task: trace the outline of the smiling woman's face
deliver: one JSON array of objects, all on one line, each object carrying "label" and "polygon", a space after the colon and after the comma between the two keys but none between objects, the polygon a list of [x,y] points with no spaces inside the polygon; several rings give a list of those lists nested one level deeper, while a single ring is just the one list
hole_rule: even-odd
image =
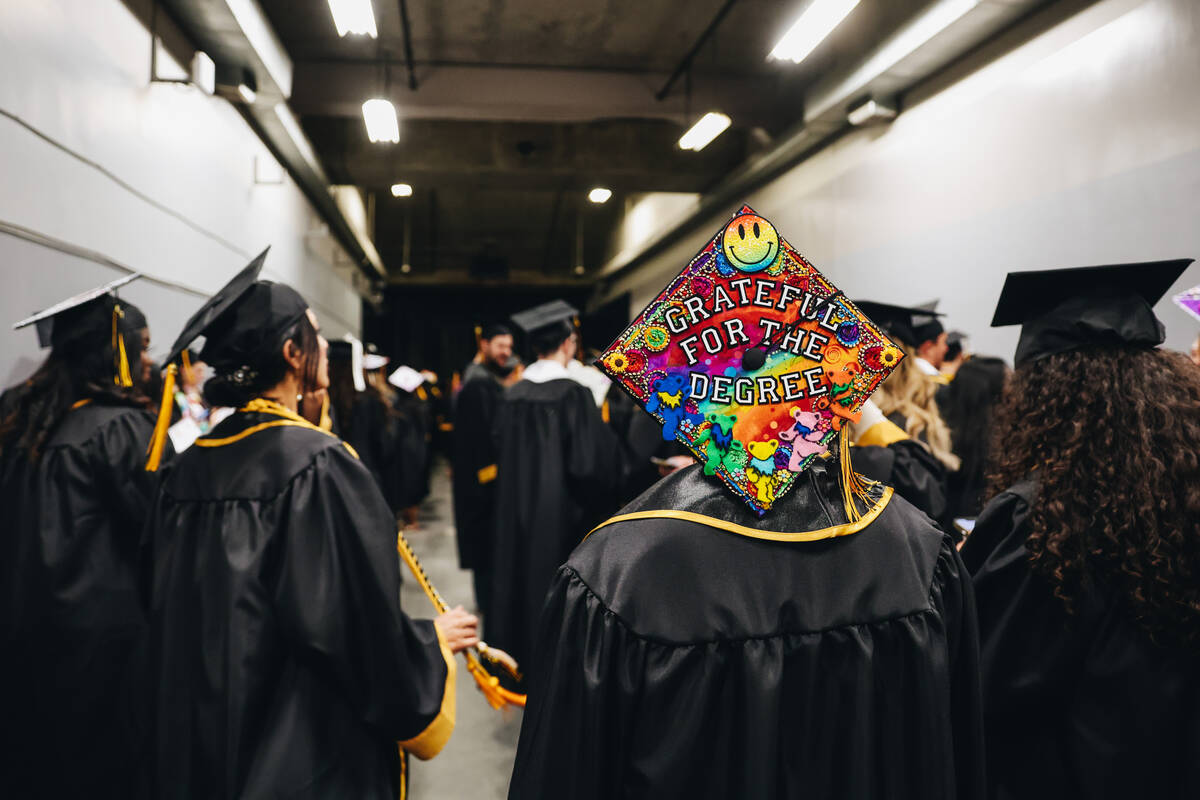
[{"label": "smiling woman's face", "polygon": [[727,227],[723,236],[723,252],[730,265],[743,272],[758,272],[771,266],[779,258],[779,240],[778,233],[770,222],[756,215],[746,214],[734,218]]}]

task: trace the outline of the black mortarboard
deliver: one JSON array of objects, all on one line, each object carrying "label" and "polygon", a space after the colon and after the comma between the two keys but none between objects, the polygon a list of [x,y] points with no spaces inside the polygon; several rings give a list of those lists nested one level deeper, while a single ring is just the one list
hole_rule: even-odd
[{"label": "black mortarboard", "polygon": [[250,364],[267,350],[275,351],[279,345],[278,337],[284,333],[305,314],[308,305],[296,291],[285,285],[257,280],[268,252],[267,248],[214,295],[189,319],[173,346],[165,363],[171,363],[201,335],[206,339],[199,357],[219,372]]},{"label": "black mortarboard", "polygon": [[174,386],[175,362],[201,335],[206,338],[199,357],[219,374],[229,373],[243,366],[254,366],[264,356],[279,349],[281,336],[304,316],[309,306],[299,294],[287,285],[258,280],[269,246],[215,294],[188,320],[164,362],[167,368],[158,420],[152,440],[146,470],[157,471],[170,417],[170,396]]},{"label": "black mortarboard", "polygon": [[995,327],[1022,324],[1022,329],[1014,361],[1017,366],[1051,355],[1091,346],[1116,347],[1127,345],[1156,346],[1165,340],[1165,330],[1152,309],[1193,259],[1175,260],[1008,273],[991,325]]},{"label": "black mortarboard", "polygon": [[913,346],[937,337],[943,330],[938,318],[944,315],[934,310],[937,300],[923,307],[907,307],[865,300],[858,300],[854,303],[876,324],[904,343]]},{"label": "black mortarboard", "polygon": [[[35,323],[40,347],[59,347],[87,339],[101,344],[111,337],[114,308],[118,304],[112,293],[117,289],[141,277],[140,273],[133,273],[60,302],[15,324],[14,331]],[[118,331],[129,334],[146,326],[145,316],[132,304],[121,302],[117,319]]]},{"label": "black mortarboard", "polygon": [[534,334],[557,323],[574,320],[578,315],[579,311],[563,300],[558,299],[512,315],[511,319],[519,328],[529,334]]}]

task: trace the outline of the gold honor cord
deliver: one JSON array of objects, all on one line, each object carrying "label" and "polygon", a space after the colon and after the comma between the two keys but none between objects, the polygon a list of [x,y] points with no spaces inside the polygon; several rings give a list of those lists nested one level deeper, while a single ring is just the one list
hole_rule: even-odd
[{"label": "gold honor cord", "polygon": [[[516,680],[521,680],[521,674],[515,661],[504,651],[489,647],[481,640],[476,646],[463,652],[467,668],[490,706],[495,709],[500,709],[507,705],[526,707],[526,695],[510,691],[501,686],[498,678],[488,672],[479,660],[480,656],[501,667]],[[448,611],[448,605],[430,581],[402,531],[398,531],[397,550],[416,578],[421,587],[439,614]]]}]

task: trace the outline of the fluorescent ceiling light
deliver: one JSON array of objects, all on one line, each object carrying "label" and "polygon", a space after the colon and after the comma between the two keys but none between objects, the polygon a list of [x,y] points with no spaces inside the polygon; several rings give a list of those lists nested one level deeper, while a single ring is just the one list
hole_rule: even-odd
[{"label": "fluorescent ceiling light", "polygon": [[786,32],[769,54],[769,59],[786,60],[798,63],[810,54],[846,17],[858,4],[860,0],[815,0]]},{"label": "fluorescent ceiling light", "polygon": [[363,103],[362,110],[369,140],[373,142],[382,142],[399,143],[399,131],[397,114],[393,105],[390,101],[380,98],[374,98]]},{"label": "fluorescent ceiling light", "polygon": [[588,200],[594,203],[599,204],[605,203],[611,198],[612,192],[611,190],[607,188],[598,187],[592,189],[588,195]]},{"label": "fluorescent ceiling light", "polygon": [[245,84],[239,84],[237,88],[238,92],[244,101],[248,104],[254,104],[256,97],[256,92]]},{"label": "fluorescent ceiling light", "polygon": [[339,37],[344,37],[350,34],[365,35],[371,38],[377,38],[377,31],[376,22],[371,0],[329,0],[329,5]]},{"label": "fluorescent ceiling light", "polygon": [[412,195],[413,191],[412,186],[406,183],[399,183],[391,185],[391,193],[393,197],[408,197]]},{"label": "fluorescent ceiling light", "polygon": [[681,149],[687,150],[700,151],[730,126],[731,120],[729,116],[718,112],[709,112],[697,121],[680,139],[678,144]]}]

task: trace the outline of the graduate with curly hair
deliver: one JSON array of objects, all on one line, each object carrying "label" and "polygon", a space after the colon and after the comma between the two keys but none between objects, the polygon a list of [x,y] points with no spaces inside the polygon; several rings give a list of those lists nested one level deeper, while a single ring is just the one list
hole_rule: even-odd
[{"label": "graduate with curly hair", "polygon": [[980,625],[989,789],[993,798],[1192,798],[1200,796],[1200,584],[1200,375],[1181,355],[1158,349],[1165,331],[1151,309],[1191,261],[1180,261],[1009,274],[992,325],[1022,324],[1014,376],[997,411],[991,466],[991,498],[961,552],[975,584]]}]

